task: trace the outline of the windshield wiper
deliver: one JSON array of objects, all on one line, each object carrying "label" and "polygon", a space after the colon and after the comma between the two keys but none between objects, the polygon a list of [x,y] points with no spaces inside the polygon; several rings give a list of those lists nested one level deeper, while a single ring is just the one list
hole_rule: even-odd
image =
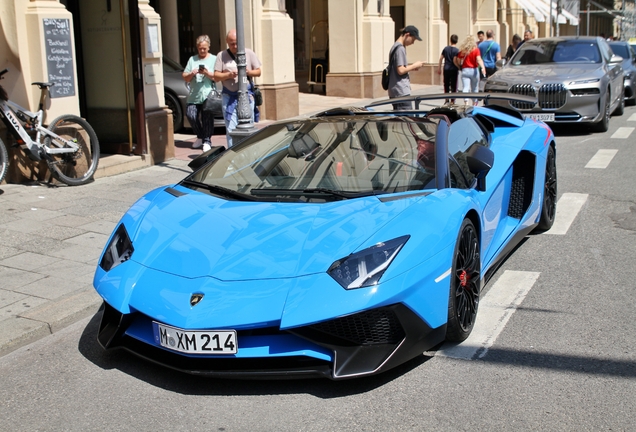
[{"label": "windshield wiper", "polygon": [[376,191],[376,190],[356,192],[344,191],[340,191],[324,188],[289,189],[260,188],[262,189],[252,189],[251,193],[255,195],[296,195],[294,196],[303,195],[330,195],[335,197],[349,199],[382,194],[389,193],[385,191]]},{"label": "windshield wiper", "polygon": [[234,198],[239,200],[254,201],[259,200],[249,195],[236,191],[217,185],[209,184],[187,179],[185,179],[181,183],[197,187],[202,188],[214,193],[225,197]]}]

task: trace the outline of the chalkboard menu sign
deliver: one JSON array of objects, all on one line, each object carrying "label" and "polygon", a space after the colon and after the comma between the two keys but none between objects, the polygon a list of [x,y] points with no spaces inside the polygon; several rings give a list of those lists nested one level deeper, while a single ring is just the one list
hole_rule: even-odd
[{"label": "chalkboard menu sign", "polygon": [[63,19],[45,18],[43,21],[44,37],[48,75],[48,81],[55,83],[50,89],[50,94],[51,98],[67,97],[75,95],[75,88],[73,58],[71,35],[69,19]]}]

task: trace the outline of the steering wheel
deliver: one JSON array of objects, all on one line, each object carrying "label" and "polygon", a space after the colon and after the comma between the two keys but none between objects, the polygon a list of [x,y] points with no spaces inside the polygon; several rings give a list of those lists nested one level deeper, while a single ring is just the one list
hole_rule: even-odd
[{"label": "steering wheel", "polygon": [[582,56],[575,58],[574,61],[588,61],[589,63],[590,59],[589,58]]}]

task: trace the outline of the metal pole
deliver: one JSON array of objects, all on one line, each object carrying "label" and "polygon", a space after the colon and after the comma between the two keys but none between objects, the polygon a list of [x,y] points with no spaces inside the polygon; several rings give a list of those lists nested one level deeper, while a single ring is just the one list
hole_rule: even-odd
[{"label": "metal pole", "polygon": [[589,36],[590,18],[590,3],[588,0],[587,5],[587,27],[586,25],[587,36]]},{"label": "metal pole", "polygon": [[238,81],[239,87],[238,94],[237,115],[238,121],[237,127],[230,133],[234,146],[256,131],[252,121],[252,115],[248,92],[248,84],[246,66],[246,61],[244,37],[243,4],[243,0],[235,0],[236,22],[237,46],[237,56],[236,54],[238,73]]}]

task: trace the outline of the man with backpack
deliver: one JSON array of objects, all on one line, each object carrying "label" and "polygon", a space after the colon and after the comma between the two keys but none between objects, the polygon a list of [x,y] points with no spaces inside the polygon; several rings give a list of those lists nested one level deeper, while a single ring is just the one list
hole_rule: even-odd
[{"label": "man with backpack", "polygon": [[[425,64],[421,60],[409,65],[407,60],[405,47],[413,44],[417,40],[422,41],[419,35],[419,30],[414,26],[410,25],[402,29],[400,35],[392,47],[389,56],[389,77],[388,92],[389,98],[394,98],[411,95],[409,72],[418,70]],[[412,109],[412,103],[407,102],[393,104],[394,110],[407,110]]]}]

